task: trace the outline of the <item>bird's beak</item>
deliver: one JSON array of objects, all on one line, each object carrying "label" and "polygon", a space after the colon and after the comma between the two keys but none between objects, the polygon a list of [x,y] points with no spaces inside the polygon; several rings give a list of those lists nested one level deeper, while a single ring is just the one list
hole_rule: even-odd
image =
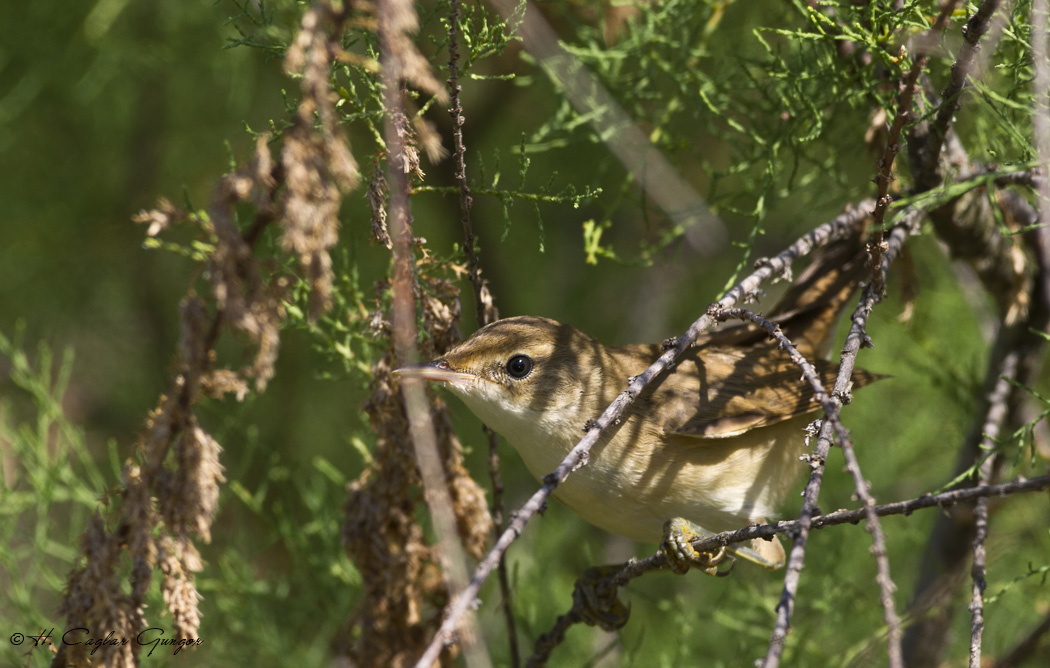
[{"label": "bird's beak", "polygon": [[397,376],[413,377],[445,383],[462,384],[475,381],[477,377],[472,374],[455,371],[447,361],[440,359],[432,361],[409,365],[396,369],[392,373]]}]

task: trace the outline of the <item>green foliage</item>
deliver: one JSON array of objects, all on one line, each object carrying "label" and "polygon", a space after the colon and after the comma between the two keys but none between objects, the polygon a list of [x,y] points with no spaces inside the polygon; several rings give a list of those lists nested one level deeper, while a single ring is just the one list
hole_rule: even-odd
[{"label": "green foliage", "polygon": [[[319,454],[306,466],[285,462],[279,453],[265,453],[255,430],[230,467],[231,479],[223,504],[228,526],[215,545],[202,550],[213,566],[198,583],[206,602],[201,633],[210,663],[227,664],[294,656],[311,664],[325,661],[331,640],[350,614],[360,578],[338,540],[347,478],[341,470]],[[78,538],[96,511],[101,493],[117,484],[123,464],[112,441],[108,447],[109,462],[90,451],[83,430],[68,420],[64,409],[73,368],[73,353],[67,350],[59,359],[42,343],[32,355],[24,349],[24,324],[11,339],[0,331],[0,367],[9,366],[9,379],[19,391],[0,401],[0,442],[4,448],[0,471],[0,509],[4,548],[0,552],[0,578],[5,594],[0,620],[8,631],[25,635],[23,644],[4,643],[3,654],[7,665],[45,666],[52,655],[46,646],[35,648],[30,636],[50,632],[57,643],[64,629],[54,613],[68,573],[77,561]],[[242,481],[248,472],[261,465],[266,475],[250,490]],[[149,598],[150,609],[164,609],[160,593],[155,585]],[[169,653],[148,658],[159,666],[179,664]],[[153,619],[154,626],[165,629],[165,619]]]},{"label": "green foliage", "polygon": [[[0,463],[0,505],[2,541],[0,551],[0,585],[5,593],[5,603],[0,609],[0,623],[13,634],[20,633],[27,638],[52,629],[56,621],[51,614],[77,556],[77,537],[95,511],[99,493],[114,476],[88,449],[83,431],[66,418],[63,406],[73,369],[73,352],[67,349],[58,359],[46,344],[40,344],[33,355],[24,348],[25,323],[20,324],[12,338],[0,331],[0,368],[6,367],[13,391],[0,400],[0,443],[4,460]],[[24,662],[23,655],[50,658],[46,647],[34,648],[32,639],[23,643],[5,642],[3,648],[4,663],[15,666]]]},{"label": "green foliage", "polygon": [[229,0],[228,5],[232,5],[236,11],[227,18],[225,23],[233,28],[239,36],[227,38],[226,48],[245,46],[262,50],[271,58],[281,58],[294,34],[303,10],[308,3],[298,0],[278,0],[274,2],[250,2],[242,0]]},{"label": "green foliage", "polygon": [[305,281],[296,281],[286,304],[289,325],[310,332],[314,350],[323,356],[324,362],[318,373],[323,378],[343,377],[353,379],[363,388],[371,375],[371,363],[379,356],[382,346],[378,345],[370,329],[375,319],[389,308],[389,293],[383,290],[376,298],[369,298],[364,291],[358,266],[352,263],[348,253],[343,251],[335,262],[336,278],[332,309],[312,323],[309,318],[309,287]]},{"label": "green foliage", "polygon": [[[904,74],[939,8],[936,0],[903,2],[669,0],[638,4],[624,22],[611,11],[626,3],[540,2],[568,52],[590,71],[728,226],[732,247],[700,262],[690,246],[689,233],[653,205],[591,124],[609,108],[577,109],[514,35],[525,4],[506,22],[486,3],[466,3],[461,9],[461,58],[467,168],[484,271],[504,315],[532,313],[566,320],[610,343],[676,334],[754,259],[833,215],[845,203],[867,197]],[[22,25],[0,53],[0,154],[19,166],[0,186],[12,223],[0,228],[0,314],[27,318],[26,333],[0,339],[0,407],[3,624],[13,632],[60,625],[54,611],[81,534],[104,491],[113,487],[166,371],[177,335],[176,305],[210,248],[209,239],[173,235],[144,243],[165,252],[140,253],[141,231],[122,221],[160,195],[184,191],[186,204],[209,201],[211,184],[265,130],[278,143],[299,100],[280,63],[308,3],[294,0],[161,5],[133,0],[81,12],[32,2],[24,23],[0,8],[0,25]],[[291,279],[280,369],[268,393],[241,406],[207,404],[229,479],[200,581],[207,663],[321,664],[356,604],[359,577],[339,539],[346,485],[369,463],[375,439],[359,413],[380,347],[369,325],[388,310],[389,252],[369,239],[370,208],[355,192],[345,199],[332,310],[311,323],[305,284]],[[922,288],[911,324],[895,321],[901,306],[893,290],[870,327],[877,348],[860,359],[864,367],[894,376],[860,393],[846,415],[867,477],[882,502],[944,487],[953,477],[955,450],[969,428],[985,358],[980,300],[959,287],[936,248],[920,240],[914,250]],[[555,655],[555,665],[585,665],[611,645],[623,665],[745,665],[763,652],[783,578],[741,566],[731,579],[652,575],[628,587],[634,618],[618,636],[576,626]],[[886,645],[866,533],[844,526],[814,535],[785,664],[830,666],[881,665]],[[934,207],[1033,163],[1029,0],[1017,0],[965,97],[953,129],[975,160],[998,163],[996,170],[910,197],[905,154],[898,156],[898,206]],[[555,503],[510,552],[516,607],[526,648],[571,604],[572,581],[588,566],[615,558],[602,551],[604,537]],[[986,647],[999,654],[1017,640],[1018,624],[1047,614],[1047,582],[1045,504],[1015,498],[993,521]],[[383,111],[374,25],[363,19],[344,37],[345,56],[329,76],[357,162],[384,170]],[[463,264],[458,193],[449,160],[429,164],[411,186],[415,229],[440,264]],[[932,516],[886,520],[899,609],[906,603]],[[1049,413],[1046,384],[1029,389],[1040,407],[1029,422],[997,443],[1019,475],[1044,467],[1034,434]],[[448,2],[420,2],[420,47],[442,80],[448,75]],[[961,24],[977,5],[967,2],[946,39],[931,48],[930,89],[943,89]],[[507,663],[496,590],[487,585],[480,620],[498,666]],[[431,123],[449,149],[452,126],[441,103],[411,90],[411,119]],[[478,479],[485,479],[484,446],[475,420],[456,404],[455,419]],[[510,452],[503,470],[512,509],[536,484]],[[854,503],[835,452],[825,492],[828,508]],[[42,345],[32,355],[23,350],[26,337],[77,348],[79,363]],[[293,275],[295,262],[282,260],[268,268]],[[16,647],[5,646],[6,663],[24,662]],[[968,636],[968,620],[959,617],[956,635]]]}]

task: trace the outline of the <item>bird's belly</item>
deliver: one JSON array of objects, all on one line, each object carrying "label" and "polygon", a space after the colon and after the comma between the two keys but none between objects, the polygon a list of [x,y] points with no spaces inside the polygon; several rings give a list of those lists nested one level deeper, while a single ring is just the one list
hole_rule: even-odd
[{"label": "bird's belly", "polygon": [[[659,542],[663,536],[663,524],[670,518],[682,517],[713,532],[743,527],[751,521],[772,516],[804,468],[798,460],[805,447],[802,429],[808,419],[795,419],[730,438],[712,439],[677,437],[648,454],[630,446],[631,436],[623,430],[607,443],[596,446],[591,452],[588,464],[572,474],[553,494],[586,521],[612,533],[643,542]],[[518,445],[511,441],[538,480],[555,469],[569,448],[536,448],[534,443]]]}]

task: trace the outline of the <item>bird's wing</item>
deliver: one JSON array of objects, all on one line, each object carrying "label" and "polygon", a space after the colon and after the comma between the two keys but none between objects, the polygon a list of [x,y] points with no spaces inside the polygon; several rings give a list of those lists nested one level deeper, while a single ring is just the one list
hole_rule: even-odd
[{"label": "bird's wing", "polygon": [[[666,436],[686,436],[700,444],[706,439],[726,438],[816,412],[820,408],[814,399],[814,390],[804,378],[801,370],[784,351],[767,339],[750,345],[702,345],[690,349],[667,375],[653,383],[637,400],[635,410],[644,415]],[[644,370],[661,352],[658,346],[633,345],[613,349],[622,365],[621,375],[634,375]],[[810,359],[826,391],[832,390],[838,367],[823,359]],[[884,377],[856,368],[852,375],[853,388],[857,389]]]},{"label": "bird's wing", "polygon": [[[801,369],[773,345],[753,348],[707,349],[694,359],[694,364],[680,365],[679,372],[671,376],[665,384],[653,393],[655,404],[663,406],[665,434],[704,439],[725,438],[815,412],[820,406],[815,402],[813,388],[803,379]],[[826,361],[818,360],[813,363],[822,382],[829,391],[834,381],[835,368]]]}]

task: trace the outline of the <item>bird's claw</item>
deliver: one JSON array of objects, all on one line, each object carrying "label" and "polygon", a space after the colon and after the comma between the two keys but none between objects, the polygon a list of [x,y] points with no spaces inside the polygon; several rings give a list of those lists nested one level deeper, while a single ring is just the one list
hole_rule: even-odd
[{"label": "bird's claw", "polygon": [[[694,567],[708,575],[722,577],[729,575],[735,565],[735,560],[724,545],[713,552],[699,552],[692,546],[692,541],[698,538],[704,538],[714,535],[683,518],[674,518],[664,524],[664,540],[661,547],[670,565],[671,570],[677,574],[684,574]],[[728,568],[720,569],[720,565],[728,562]]]}]

